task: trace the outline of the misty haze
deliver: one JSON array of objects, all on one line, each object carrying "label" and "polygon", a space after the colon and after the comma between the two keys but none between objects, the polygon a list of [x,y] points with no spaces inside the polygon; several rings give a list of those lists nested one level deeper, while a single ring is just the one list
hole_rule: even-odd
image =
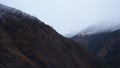
[{"label": "misty haze", "polygon": [[120,7],[120,1],[118,0],[59,0],[61,1],[55,0],[49,0],[51,1],[43,0],[45,1],[39,0],[14,0],[10,1],[6,0],[1,0],[0,3],[0,68],[120,68],[120,10],[119,5]]},{"label": "misty haze", "polygon": [[118,0],[86,0],[62,0],[58,1],[54,0],[50,1],[32,0],[14,0],[16,1],[1,0],[0,3],[2,3],[9,6],[19,9],[25,12],[35,16],[39,18],[39,19],[43,21],[47,24],[48,24],[57,30],[60,34],[65,35],[69,33],[77,33],[86,28],[90,25],[100,22],[101,23],[105,21],[115,21],[120,22],[119,17],[120,19],[120,10],[119,5],[120,7],[120,1]]}]

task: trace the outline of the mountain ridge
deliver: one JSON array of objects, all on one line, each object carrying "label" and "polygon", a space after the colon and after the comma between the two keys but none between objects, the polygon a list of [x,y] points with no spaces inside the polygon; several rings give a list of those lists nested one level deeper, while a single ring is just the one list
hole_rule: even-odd
[{"label": "mountain ridge", "polygon": [[87,27],[87,28],[79,32],[78,35],[80,34],[83,35],[93,34],[107,32],[112,32],[118,29],[119,29],[120,25],[120,22],[117,22],[113,23],[115,22],[110,22],[110,25],[109,22],[104,22],[106,23],[97,23]]},{"label": "mountain ridge", "polygon": [[[8,10],[8,8],[12,9],[10,7],[4,6],[7,9],[2,9],[0,8],[0,30],[0,68],[107,68],[108,66],[101,63],[93,57],[82,47],[81,48],[81,44],[78,44],[73,41],[69,39],[64,37],[58,33],[52,28],[48,25],[45,24],[39,20],[35,17],[29,15],[20,11],[20,12],[13,9],[11,10],[13,11]],[[3,5],[2,6],[3,8]],[[14,11],[16,12],[13,12]]]},{"label": "mountain ridge", "polygon": [[[71,39],[72,39],[76,42],[81,44],[82,43],[84,48],[86,48],[86,50],[87,50],[96,57],[103,61],[103,63],[106,63],[114,68],[119,68],[120,66],[120,61],[119,59],[120,53],[119,49],[120,51],[120,38],[119,40],[120,36],[120,32],[119,25],[117,25],[109,31],[101,32],[99,32],[91,34],[78,34],[72,37]],[[113,29],[114,29],[113,31],[112,29]]]}]

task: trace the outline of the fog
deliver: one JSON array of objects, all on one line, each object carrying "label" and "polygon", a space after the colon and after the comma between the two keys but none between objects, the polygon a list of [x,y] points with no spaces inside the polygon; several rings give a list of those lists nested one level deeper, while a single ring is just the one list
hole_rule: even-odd
[{"label": "fog", "polygon": [[[101,22],[97,22],[97,23],[95,23],[87,27],[87,28],[86,28],[81,31],[78,34],[81,34],[81,35],[95,34],[95,33],[110,32],[120,29],[120,22],[119,21],[101,21]],[[102,23],[101,23],[102,22]]]},{"label": "fog", "polygon": [[120,7],[119,9],[120,4],[120,0],[1,0],[0,3],[16,8],[21,10],[25,12],[35,16],[39,18],[41,20],[47,24],[48,24],[53,27],[56,31],[63,35],[70,33],[75,33],[79,32],[90,25],[98,23],[102,23],[102,28],[107,26],[107,24],[113,25],[112,24],[116,23],[115,22],[119,23],[120,19]]}]

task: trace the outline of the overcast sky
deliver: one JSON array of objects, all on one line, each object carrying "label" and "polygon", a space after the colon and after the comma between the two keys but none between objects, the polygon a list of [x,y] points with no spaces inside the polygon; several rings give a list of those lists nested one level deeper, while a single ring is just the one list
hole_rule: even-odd
[{"label": "overcast sky", "polygon": [[[103,21],[111,21],[109,20],[115,21],[119,21],[120,19],[120,0],[1,0],[0,2],[4,4],[21,10],[25,12],[35,16],[39,18],[42,21],[51,26],[61,34],[66,35],[64,34],[70,33],[74,33],[79,32],[83,29],[94,23]],[[106,23],[110,24],[108,22]]]}]

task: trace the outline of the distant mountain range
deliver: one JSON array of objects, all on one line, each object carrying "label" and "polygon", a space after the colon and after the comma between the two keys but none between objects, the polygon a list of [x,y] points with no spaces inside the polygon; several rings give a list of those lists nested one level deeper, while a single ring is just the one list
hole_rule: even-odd
[{"label": "distant mountain range", "polygon": [[35,17],[29,15],[19,10],[5,6],[5,5],[0,4],[0,68],[111,68],[106,65],[100,62],[95,58],[84,49],[81,44],[78,44],[71,40],[64,37],[57,33],[54,29],[47,25],[42,22]]},{"label": "distant mountain range", "polygon": [[96,57],[97,57],[105,63],[109,65],[114,68],[119,68],[120,66],[120,24],[118,23],[114,24],[113,22],[113,24],[105,27],[105,26],[104,24],[102,28],[102,25],[98,26],[100,25],[95,26],[91,26],[86,29],[82,31],[76,35],[70,38],[72,39],[76,42],[82,44],[83,46],[84,47],[92,54]]}]

